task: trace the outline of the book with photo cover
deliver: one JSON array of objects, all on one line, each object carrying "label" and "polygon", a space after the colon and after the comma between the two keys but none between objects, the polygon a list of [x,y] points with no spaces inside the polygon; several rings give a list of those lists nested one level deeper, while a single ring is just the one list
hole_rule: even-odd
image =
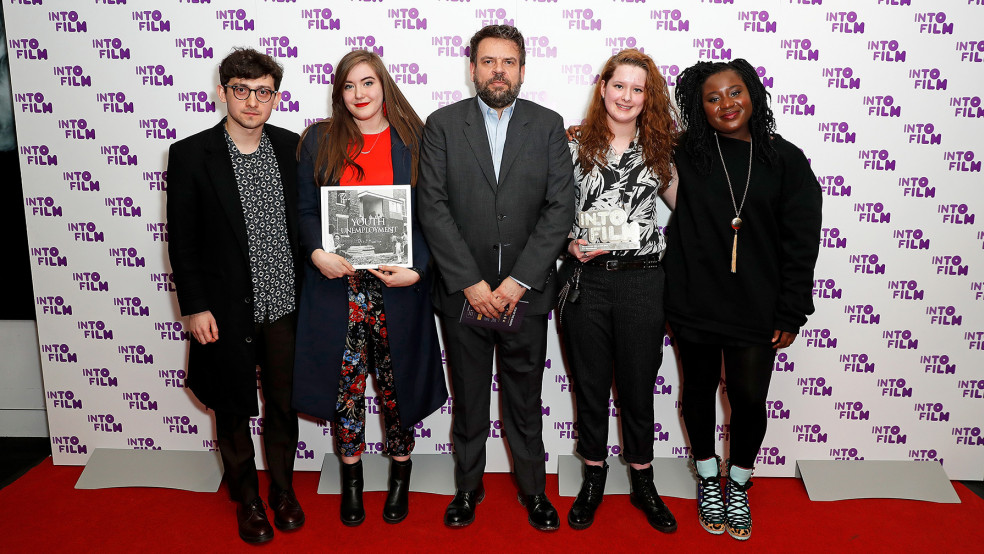
[{"label": "book with photo cover", "polygon": [[507,316],[505,312],[498,318],[489,318],[483,315],[474,309],[466,299],[463,306],[459,322],[464,324],[489,328],[505,332],[518,332],[521,323],[528,305],[527,301],[519,301],[516,305],[512,313]]},{"label": "book with photo cover", "polygon": [[376,185],[372,186],[341,186],[321,187],[322,238],[325,250],[342,256],[356,269],[376,268],[380,265],[411,267],[413,258],[412,246],[412,218],[410,198],[411,190],[410,185]]}]

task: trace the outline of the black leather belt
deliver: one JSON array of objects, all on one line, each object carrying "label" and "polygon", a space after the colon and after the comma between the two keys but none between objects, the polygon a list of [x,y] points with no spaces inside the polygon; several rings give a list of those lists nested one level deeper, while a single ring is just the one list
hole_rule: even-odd
[{"label": "black leather belt", "polygon": [[654,269],[660,266],[660,261],[658,256],[648,256],[625,258],[621,258],[593,259],[584,263],[584,265],[603,268],[608,271],[615,271],[639,269]]}]

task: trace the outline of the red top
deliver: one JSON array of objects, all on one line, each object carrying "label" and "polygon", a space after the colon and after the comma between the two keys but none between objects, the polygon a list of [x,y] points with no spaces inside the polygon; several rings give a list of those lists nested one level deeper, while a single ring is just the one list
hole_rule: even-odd
[{"label": "red top", "polygon": [[393,176],[390,129],[388,128],[377,134],[363,134],[364,144],[362,149],[355,160],[363,169],[365,177],[362,181],[358,180],[358,172],[352,165],[346,168],[339,182],[340,186],[377,185],[393,185]]}]

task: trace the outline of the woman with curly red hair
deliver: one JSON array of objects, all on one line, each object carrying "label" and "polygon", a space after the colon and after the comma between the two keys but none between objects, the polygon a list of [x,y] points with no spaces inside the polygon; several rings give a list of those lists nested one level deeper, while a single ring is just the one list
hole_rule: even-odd
[{"label": "woman with curly red hair", "polygon": [[644,512],[650,525],[661,532],[675,532],[676,520],[660,498],[653,483],[653,389],[661,362],[664,327],[663,300],[664,273],[659,261],[666,244],[657,224],[658,197],[673,207],[672,154],[676,138],[675,118],[665,80],[650,57],[637,50],[628,48],[611,57],[604,66],[578,136],[570,142],[577,181],[575,203],[578,212],[571,232],[565,271],[570,277],[561,295],[561,319],[564,343],[574,382],[578,429],[577,451],[585,460],[583,484],[567,518],[574,530],[590,527],[603,497],[607,473],[608,401],[614,379],[619,404],[623,440],[622,455],[630,465],[631,503]]}]

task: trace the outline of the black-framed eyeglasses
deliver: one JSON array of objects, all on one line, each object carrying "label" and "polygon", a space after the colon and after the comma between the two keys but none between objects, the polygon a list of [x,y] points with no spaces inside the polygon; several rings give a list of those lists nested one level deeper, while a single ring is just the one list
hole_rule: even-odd
[{"label": "black-framed eyeglasses", "polygon": [[240,85],[224,85],[224,88],[228,89],[232,89],[234,97],[239,100],[244,101],[248,99],[251,93],[256,95],[255,96],[258,102],[265,103],[269,102],[277,91],[264,87],[253,89]]}]

